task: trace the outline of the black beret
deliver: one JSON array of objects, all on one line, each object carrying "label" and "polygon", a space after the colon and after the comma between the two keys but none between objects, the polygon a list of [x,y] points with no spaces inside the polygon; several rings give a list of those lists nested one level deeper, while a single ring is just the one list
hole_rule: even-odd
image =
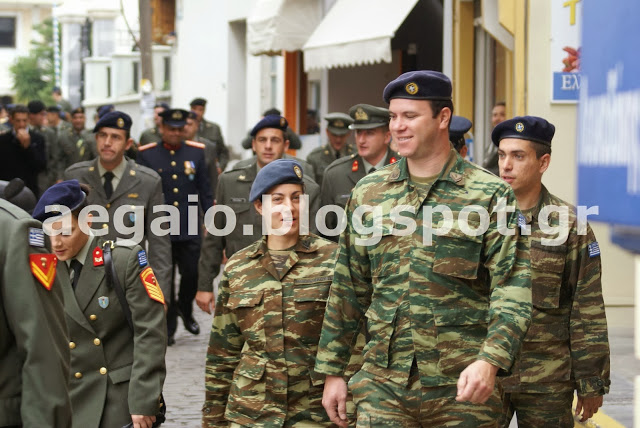
[{"label": "black beret", "polygon": [[449,134],[450,140],[462,138],[469,131],[472,126],[472,122],[468,119],[461,116],[457,116],[453,115],[450,123]]},{"label": "black beret", "polygon": [[187,118],[189,117],[189,111],[181,109],[167,109],[158,115],[163,118],[163,123],[171,127],[177,128],[185,126]]},{"label": "black beret", "polygon": [[74,109],[73,109],[71,113],[71,117],[72,116],[76,114],[85,114],[85,109],[82,107],[78,107]]},{"label": "black beret", "polygon": [[45,104],[42,101],[38,100],[33,100],[28,103],[27,107],[29,111],[29,113],[36,114],[41,112],[45,110],[46,108]]},{"label": "black beret", "polygon": [[107,114],[108,113],[115,110],[115,106],[112,104],[107,104],[109,105],[104,105],[99,107],[97,111],[98,117],[100,118]]},{"label": "black beret", "polygon": [[388,125],[390,120],[390,115],[388,109],[365,104],[356,104],[349,109],[349,116],[353,119],[353,123],[349,125],[349,129],[370,129]]},{"label": "black beret", "polygon": [[543,118],[532,116],[522,116],[506,120],[497,125],[494,129],[491,136],[494,144],[498,147],[501,140],[507,138],[513,138],[526,140],[540,143],[551,146],[551,142],[555,132],[555,126]]},{"label": "black beret", "polygon": [[112,111],[102,116],[96,124],[93,130],[94,133],[99,131],[103,127],[109,128],[120,129],[124,130],[128,132],[130,131],[132,125],[132,121],[131,117],[127,114],[123,112],[117,111]]},{"label": "black beret", "polygon": [[389,103],[391,99],[400,98],[422,100],[451,100],[452,92],[452,85],[450,80],[447,76],[440,72],[429,70],[422,70],[404,73],[386,86],[383,93],[383,98],[386,103]]},{"label": "black beret", "polygon": [[191,101],[190,106],[201,106],[205,107],[207,103],[207,100],[203,98],[196,98]]},{"label": "black beret", "polygon": [[70,212],[79,207],[85,201],[86,197],[85,192],[81,189],[80,184],[76,178],[58,183],[50,187],[45,191],[36,205],[33,212],[33,218],[43,222],[47,219],[61,214],[62,210],[57,210],[45,212],[45,207],[57,205],[68,208]]},{"label": "black beret", "polygon": [[286,132],[288,125],[287,119],[282,116],[274,115],[267,115],[260,120],[252,129],[250,135],[254,138],[260,130],[267,128],[273,128],[283,130],[281,131]]},{"label": "black beret", "polygon": [[46,108],[47,112],[53,113],[57,113],[61,112],[61,107],[57,105],[51,105],[53,106],[49,106]]},{"label": "black beret", "polygon": [[354,121],[350,116],[344,113],[338,112],[332,112],[334,113],[329,113],[323,118],[328,121],[327,128],[332,134],[341,136],[347,134],[349,131],[349,127]]},{"label": "black beret", "polygon": [[249,201],[253,202],[269,191],[274,186],[287,183],[303,184],[303,173],[301,165],[296,161],[292,159],[276,159],[260,169],[251,187]]}]

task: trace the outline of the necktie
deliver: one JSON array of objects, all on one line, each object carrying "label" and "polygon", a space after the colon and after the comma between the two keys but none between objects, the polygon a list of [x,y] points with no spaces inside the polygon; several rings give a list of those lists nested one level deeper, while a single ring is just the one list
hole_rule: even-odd
[{"label": "necktie", "polygon": [[104,182],[104,188],[107,198],[110,198],[113,192],[112,179],[114,178],[114,174],[110,171],[107,171],[103,176],[105,181]]},{"label": "necktie", "polygon": [[376,171],[375,167],[371,167],[368,172],[368,174],[372,173],[372,172]]},{"label": "necktie", "polygon": [[341,155],[339,151],[336,151],[336,159],[338,159],[342,156]]},{"label": "necktie", "polygon": [[72,282],[72,286],[75,291],[76,287],[81,271],[82,267],[82,263],[81,263],[76,259],[75,258],[71,260],[70,265],[71,270],[70,274],[70,278]]}]

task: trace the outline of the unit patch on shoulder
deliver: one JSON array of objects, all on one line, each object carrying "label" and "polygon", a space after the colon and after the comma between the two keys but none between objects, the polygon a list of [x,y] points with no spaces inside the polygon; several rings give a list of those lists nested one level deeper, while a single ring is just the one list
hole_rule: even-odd
[{"label": "unit patch on shoulder", "polygon": [[137,253],[139,264],[141,267],[145,267],[148,263],[147,256],[145,250],[142,250]]},{"label": "unit patch on shoulder", "polygon": [[600,250],[599,245],[597,241],[591,242],[588,246],[589,257],[591,258],[600,255]]},{"label": "unit patch on shoulder", "polygon": [[94,267],[100,266],[104,265],[103,251],[100,247],[96,247],[93,251],[93,263]]},{"label": "unit patch on shoulder", "polygon": [[33,276],[48,290],[50,290],[55,279],[57,262],[58,260],[54,254],[29,254],[30,266]]},{"label": "unit patch on shoulder", "polygon": [[45,245],[44,233],[42,229],[36,228],[29,228],[29,244],[30,246],[39,247],[44,247]]},{"label": "unit patch on shoulder", "polygon": [[162,291],[159,286],[156,279],[151,267],[147,267],[140,273],[140,277],[143,284],[150,298],[162,304],[165,304],[165,300]]}]

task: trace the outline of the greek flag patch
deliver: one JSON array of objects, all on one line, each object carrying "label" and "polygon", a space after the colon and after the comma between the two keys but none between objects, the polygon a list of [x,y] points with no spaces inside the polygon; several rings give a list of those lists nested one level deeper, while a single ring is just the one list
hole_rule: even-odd
[{"label": "greek flag patch", "polygon": [[30,246],[39,247],[45,247],[44,233],[42,229],[34,228],[29,228],[29,242]]},{"label": "greek flag patch", "polygon": [[600,249],[598,244],[597,241],[591,242],[588,246],[589,257],[591,258],[600,255]]},{"label": "greek flag patch", "polygon": [[146,252],[143,250],[142,250],[137,253],[137,254],[140,267],[143,267],[147,265],[148,263]]}]

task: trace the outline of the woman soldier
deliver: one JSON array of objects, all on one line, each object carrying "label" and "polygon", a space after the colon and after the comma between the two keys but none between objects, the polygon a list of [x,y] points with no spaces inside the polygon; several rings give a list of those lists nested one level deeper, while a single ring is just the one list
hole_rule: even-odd
[{"label": "woman soldier", "polygon": [[251,188],[250,197],[267,228],[267,234],[260,240],[233,255],[228,261],[220,285],[206,361],[206,397],[203,409],[203,427],[225,426],[284,427],[319,427],[332,425],[321,405],[324,377],[314,372],[315,356],[333,272],[336,244],[315,235],[300,235],[300,218],[303,211],[304,188],[300,163],[290,159],[280,159],[270,163],[260,170]]}]

